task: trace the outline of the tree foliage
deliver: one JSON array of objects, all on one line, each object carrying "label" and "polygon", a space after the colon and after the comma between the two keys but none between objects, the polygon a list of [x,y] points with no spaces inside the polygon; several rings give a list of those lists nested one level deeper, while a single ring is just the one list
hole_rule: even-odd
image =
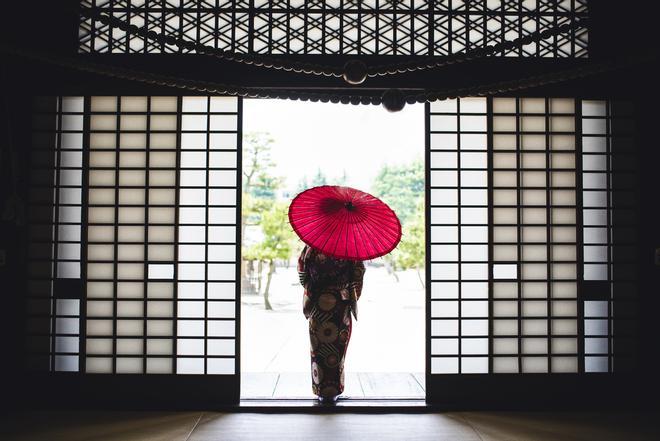
[{"label": "tree foliage", "polygon": [[398,280],[396,273],[397,270],[416,269],[420,283],[424,284],[421,272],[425,264],[425,241],[424,204],[424,169],[422,160],[416,160],[408,164],[392,166],[386,165],[381,168],[372,186],[373,193],[387,203],[394,210],[402,224],[402,239],[396,249],[390,254],[384,257],[386,266],[393,276]]},{"label": "tree foliage", "polygon": [[257,260],[269,261],[272,260],[287,260],[291,255],[293,243],[295,236],[289,224],[288,217],[288,204],[285,202],[274,202],[269,209],[262,214],[260,226],[263,234],[262,241],[250,247],[247,254]]},{"label": "tree foliage", "polygon": [[299,193],[310,188],[323,185],[346,185],[348,178],[348,174],[344,168],[339,176],[331,177],[328,176],[319,168],[311,179],[311,181],[306,175],[302,177],[299,181],[295,192]]},{"label": "tree foliage", "polygon": [[392,259],[396,268],[401,270],[412,269],[416,270],[421,284],[424,286],[424,280],[421,275],[421,271],[425,265],[425,232],[424,209],[423,199],[419,197],[416,209],[412,217],[402,227],[402,237],[399,244],[392,254]]},{"label": "tree foliage", "polygon": [[403,227],[403,233],[401,241],[397,249],[396,258],[397,266],[402,269],[416,268],[424,266],[425,229],[424,218],[424,207],[423,200],[419,199],[417,208],[413,216]]},{"label": "tree foliage", "polygon": [[372,186],[373,194],[387,203],[395,212],[403,224],[413,217],[419,199],[424,197],[424,169],[422,160],[416,160],[408,164],[398,165],[384,165],[377,175]]},{"label": "tree foliage", "polygon": [[296,193],[299,193],[309,188],[311,188],[310,187],[307,176],[305,174],[299,181],[296,189]]},{"label": "tree foliage", "polygon": [[311,187],[321,186],[324,185],[328,185],[328,179],[324,172],[319,168],[318,168],[316,173],[313,177],[311,181]]},{"label": "tree foliage", "polygon": [[[294,237],[295,237],[293,232],[289,225],[288,218],[288,204],[284,202],[274,202],[267,211],[262,214],[260,226],[263,234],[263,239],[258,243],[252,245],[244,250],[244,259],[253,260],[259,262],[259,268],[261,268],[261,262],[267,263],[268,270],[267,275],[266,285],[263,292],[265,309],[269,310],[273,309],[269,301],[270,287],[273,275],[275,271],[275,260],[288,260],[291,255]],[[260,270],[257,277],[261,278]]]},{"label": "tree foliage", "polygon": [[[242,214],[242,237],[245,237],[246,226],[259,226],[262,234],[258,242],[242,247],[242,270],[244,287],[249,287],[252,292],[260,293],[263,263],[267,264],[267,276],[266,285],[263,292],[265,309],[272,309],[269,299],[270,284],[275,270],[275,260],[288,260],[291,254],[294,235],[288,223],[288,203],[277,201],[277,193],[283,182],[283,178],[274,175],[275,164],[271,156],[271,147],[273,140],[268,133],[258,132],[244,134],[244,140]],[[255,263],[257,268],[256,287],[249,280]]]},{"label": "tree foliage", "polygon": [[243,175],[243,190],[249,193],[258,192],[260,187],[269,182],[271,177],[271,172],[275,165],[271,155],[272,144],[274,141],[270,134],[263,132],[251,132],[245,134],[243,138],[243,165],[242,169]]},{"label": "tree foliage", "polygon": [[272,160],[271,151],[273,140],[269,133],[261,132],[252,132],[244,135],[243,144],[243,192],[241,233],[245,235],[245,227],[249,225],[258,225],[261,220],[261,213],[269,209],[276,197],[276,192],[281,186],[284,179],[272,175],[276,163]]}]

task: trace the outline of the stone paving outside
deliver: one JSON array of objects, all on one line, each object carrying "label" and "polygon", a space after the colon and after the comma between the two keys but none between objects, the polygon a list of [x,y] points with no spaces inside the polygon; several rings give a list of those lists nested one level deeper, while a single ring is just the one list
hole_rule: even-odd
[{"label": "stone paving outside", "polygon": [[[345,365],[346,372],[420,373],[425,371],[425,293],[414,270],[398,272],[399,282],[382,267],[371,266],[367,264],[362,295],[358,304],[358,320],[353,322],[353,330],[347,353]],[[270,300],[273,307],[272,311],[264,310],[262,295],[243,295],[241,307],[241,372],[306,372],[310,369],[308,324],[302,313],[302,288],[299,284],[295,266],[278,267],[272,281]]]}]

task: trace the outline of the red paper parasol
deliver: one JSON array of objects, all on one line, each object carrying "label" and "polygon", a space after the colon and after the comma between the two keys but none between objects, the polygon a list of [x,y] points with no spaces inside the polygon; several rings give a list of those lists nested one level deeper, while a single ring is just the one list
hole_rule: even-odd
[{"label": "red paper parasol", "polygon": [[353,188],[340,186],[320,186],[303,191],[294,198],[289,208],[289,222],[303,242],[327,255],[337,258],[355,260],[367,260],[382,256],[392,251],[401,239],[401,223],[392,209],[379,199],[369,194]]}]

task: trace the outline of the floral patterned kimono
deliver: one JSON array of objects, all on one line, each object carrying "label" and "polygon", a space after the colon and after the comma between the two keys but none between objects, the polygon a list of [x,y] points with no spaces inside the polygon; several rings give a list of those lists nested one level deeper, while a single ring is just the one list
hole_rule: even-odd
[{"label": "floral patterned kimono", "polygon": [[303,313],[309,322],[312,387],[313,393],[321,397],[335,397],[344,391],[344,363],[347,347],[351,336],[352,324],[351,312],[357,320],[357,301],[361,295],[363,278],[365,270],[363,262],[337,259],[325,255],[311,247],[305,246],[298,260],[298,269],[300,281],[304,288],[303,303]]}]

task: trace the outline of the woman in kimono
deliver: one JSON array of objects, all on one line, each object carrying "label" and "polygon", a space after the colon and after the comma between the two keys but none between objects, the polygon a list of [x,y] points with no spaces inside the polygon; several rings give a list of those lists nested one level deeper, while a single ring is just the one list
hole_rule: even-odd
[{"label": "woman in kimono", "polygon": [[357,301],[361,294],[365,268],[362,261],[344,260],[334,258],[306,245],[299,256],[298,267],[300,282],[304,288],[303,301],[303,313],[309,322],[312,387],[313,393],[318,396],[321,402],[334,402],[344,389],[344,362],[352,328],[351,313],[357,320]]}]

